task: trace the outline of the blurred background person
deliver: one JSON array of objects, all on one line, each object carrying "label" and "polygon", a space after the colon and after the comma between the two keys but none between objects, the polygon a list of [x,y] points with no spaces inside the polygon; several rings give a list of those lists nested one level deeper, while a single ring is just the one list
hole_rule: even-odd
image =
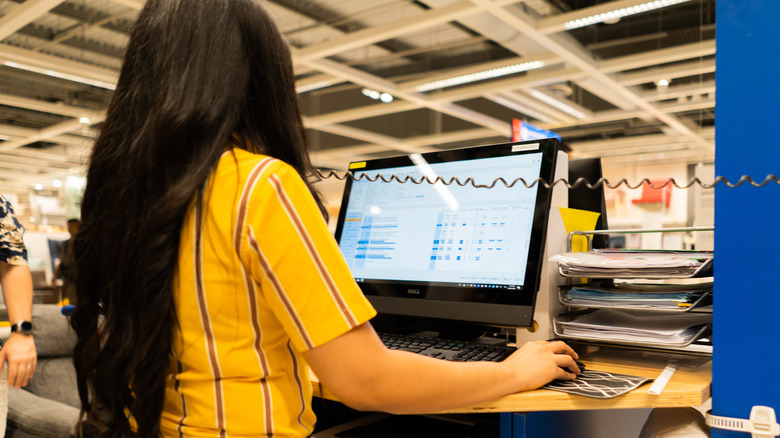
[{"label": "blurred background person", "polygon": [[67,228],[71,238],[63,242],[61,250],[58,264],[54,272],[54,279],[62,278],[63,282],[62,289],[62,300],[68,299],[68,304],[75,305],[76,301],[76,295],[73,271],[75,263],[73,249],[73,243],[78,233],[80,225],[80,220],[75,218],[67,220]]}]

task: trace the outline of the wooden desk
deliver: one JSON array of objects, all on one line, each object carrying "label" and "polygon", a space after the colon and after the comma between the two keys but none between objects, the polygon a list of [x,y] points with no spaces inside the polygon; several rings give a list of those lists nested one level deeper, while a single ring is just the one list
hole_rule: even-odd
[{"label": "wooden desk", "polygon": [[[701,406],[710,398],[711,372],[711,361],[696,368],[679,367],[660,395],[652,395],[648,393],[649,383],[621,396],[609,399],[597,399],[560,392],[542,389],[509,395],[495,400],[460,409],[445,412],[448,413],[526,412],[576,410],[644,408],[667,407],[692,407]],[[584,356],[583,361],[589,369],[656,378],[660,373],[666,364],[649,364],[626,360],[601,360],[595,353],[592,357]],[[314,396],[339,401],[313,377]]]}]

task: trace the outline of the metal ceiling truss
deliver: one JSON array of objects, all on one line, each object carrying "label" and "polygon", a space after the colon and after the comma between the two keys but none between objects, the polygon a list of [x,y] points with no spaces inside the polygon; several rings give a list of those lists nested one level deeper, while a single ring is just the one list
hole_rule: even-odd
[{"label": "metal ceiling truss", "polygon": [[[641,86],[663,78],[672,80],[707,75],[714,72],[715,41],[707,40],[601,60],[564,30],[564,22],[585,18],[594,12],[641,4],[645,0],[617,0],[588,8],[536,18],[535,13],[517,5],[517,0],[423,0],[431,8],[412,16],[347,33],[318,44],[292,49],[297,74],[306,75],[297,82],[297,92],[328,91],[328,87],[344,83],[391,94],[396,100],[391,103],[370,105],[305,117],[308,128],[357,140],[355,145],[313,151],[315,164],[342,169],[348,161],[390,151],[409,153],[431,150],[433,146],[511,136],[510,122],[467,107],[463,101],[481,98],[538,120],[534,123],[548,129],[598,130],[601,123],[639,120],[656,130],[648,135],[569,144],[576,155],[604,155],[617,160],[643,157],[650,160],[683,159],[693,162],[711,159],[715,147],[711,128],[703,128],[678,114],[690,111],[708,111],[714,109],[714,81],[709,79],[693,80],[656,90]],[[433,71],[421,78],[385,78],[353,66],[361,63],[339,61],[339,55],[454,21],[518,55],[513,58],[470,65],[463,68]],[[43,141],[77,147],[95,134],[87,128],[103,120],[104,112],[0,93],[0,104],[69,118],[39,130],[0,124],[0,159],[19,164],[19,169],[30,170],[31,165],[12,155],[22,147]],[[40,52],[73,37],[134,14],[143,6],[143,0],[111,0],[129,10],[63,30],[33,50],[0,43],[0,65],[38,72],[54,71],[66,79],[112,89],[118,71]],[[403,113],[423,108],[468,122],[463,129],[405,138],[382,134],[348,124],[365,119]],[[579,107],[584,117],[576,117],[540,98],[539,92],[576,108],[578,102],[550,94],[544,87],[569,81],[612,105],[614,109],[594,111]],[[543,60],[545,68],[505,77],[426,92],[417,91],[422,84],[534,60]],[[64,0],[26,0],[0,18],[0,41],[49,13]],[[80,167],[69,159],[49,165],[42,159],[43,174],[50,175]],[[556,9],[542,0],[526,3],[535,10]],[[292,10],[274,1],[274,6],[294,14]],[[30,181],[42,175],[32,171]],[[23,178],[23,171],[11,178]]]}]

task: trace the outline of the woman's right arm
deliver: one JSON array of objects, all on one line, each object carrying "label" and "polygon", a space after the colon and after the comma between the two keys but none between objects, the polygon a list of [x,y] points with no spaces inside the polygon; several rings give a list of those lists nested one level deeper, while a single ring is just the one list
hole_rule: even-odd
[{"label": "woman's right arm", "polygon": [[576,353],[563,342],[529,342],[502,362],[450,362],[403,351],[386,349],[370,324],[366,323],[304,354],[311,367],[322,383],[344,403],[356,409],[370,411],[383,411],[401,414],[427,413],[458,408],[494,399],[504,395],[537,388],[555,379],[573,379],[576,375],[565,371],[561,367],[576,370]]}]

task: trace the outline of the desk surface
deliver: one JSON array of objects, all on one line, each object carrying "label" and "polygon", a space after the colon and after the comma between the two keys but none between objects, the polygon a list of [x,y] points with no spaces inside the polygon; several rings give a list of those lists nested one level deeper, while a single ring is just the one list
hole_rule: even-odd
[{"label": "desk surface", "polygon": [[[647,392],[651,384],[645,384],[624,395],[609,399],[597,399],[555,391],[542,389],[513,394],[491,401],[447,412],[454,413],[521,412],[546,411],[669,407],[701,406],[710,398],[711,370],[711,361],[694,368],[679,367],[660,395],[652,395]],[[656,378],[665,367],[665,363],[652,364],[614,358],[602,359],[596,354],[581,358],[589,369]],[[313,377],[314,396],[332,400],[338,400]]]}]

